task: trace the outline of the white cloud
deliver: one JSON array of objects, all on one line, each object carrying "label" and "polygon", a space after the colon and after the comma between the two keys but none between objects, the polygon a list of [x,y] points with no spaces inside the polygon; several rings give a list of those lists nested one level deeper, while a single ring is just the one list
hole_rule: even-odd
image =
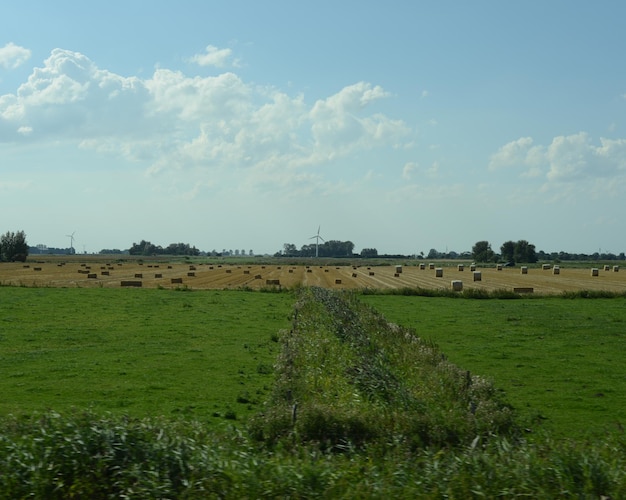
[{"label": "white cloud", "polygon": [[152,174],[185,170],[189,176],[174,175],[172,181],[186,185],[180,189],[190,197],[215,184],[216,176],[237,178],[236,183],[284,185],[285,181],[323,185],[328,180],[322,175],[303,172],[351,154],[376,148],[390,148],[402,143],[411,132],[405,123],[369,109],[373,103],[390,96],[383,88],[366,82],[358,82],[312,104],[306,103],[304,95],[291,96],[277,90],[245,82],[232,71],[208,77],[188,76],[179,71],[159,68],[149,78],[125,77],[99,68],[84,54],[55,48],[41,66],[36,68],[14,94],[0,95],[0,142],[34,142],[55,141],[148,163]]},{"label": "white cloud", "polygon": [[489,164],[489,169],[494,170],[506,168],[523,168],[522,176],[544,176],[549,183],[571,183],[586,179],[623,179],[626,175],[626,139],[612,139],[600,138],[600,145],[594,145],[586,131],[571,135],[554,137],[549,146],[534,145],[532,137],[525,137],[511,142],[501,147],[491,158]]},{"label": "white cloud", "polygon": [[7,69],[15,69],[24,63],[31,57],[31,50],[16,45],[13,43],[7,43],[4,47],[0,47],[0,67],[3,67]]},{"label": "white cloud", "polygon": [[419,164],[415,162],[409,162],[404,165],[402,173],[402,177],[407,180],[411,179],[414,173],[417,172],[418,168],[419,168]]},{"label": "white cloud", "polygon": [[201,66],[207,66],[224,67],[232,55],[232,50],[227,48],[225,49],[220,49],[212,45],[208,45],[205,50],[206,52],[202,54],[196,54],[189,60]]}]

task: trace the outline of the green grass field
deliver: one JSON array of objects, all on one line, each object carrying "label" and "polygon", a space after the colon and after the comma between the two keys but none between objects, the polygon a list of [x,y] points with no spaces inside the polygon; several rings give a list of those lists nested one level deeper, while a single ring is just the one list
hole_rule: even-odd
[{"label": "green grass field", "polygon": [[272,367],[279,348],[275,338],[279,329],[288,327],[293,299],[289,294],[208,291],[194,292],[134,289],[22,288],[0,287],[0,414],[23,414],[50,409],[63,412],[73,408],[135,416],[178,415],[213,421],[245,417],[263,401],[272,381]]},{"label": "green grass field", "polygon": [[[0,288],[0,498],[384,498],[626,498],[626,444],[623,431],[624,298],[600,299],[533,298],[516,300],[358,295],[308,287],[286,293],[85,288]],[[368,305],[374,305],[390,320],[407,328],[389,324]],[[519,410],[521,422],[507,403]]]},{"label": "green grass field", "polygon": [[532,420],[533,427],[543,427],[560,436],[579,436],[589,433],[619,432],[626,423],[626,378],[623,373],[626,354],[626,302],[623,298],[593,299],[536,298],[509,300],[472,300],[435,297],[363,296],[362,300],[377,309],[391,321],[413,328],[420,337],[434,340],[453,363],[487,377],[505,392],[506,398],[524,418]]}]

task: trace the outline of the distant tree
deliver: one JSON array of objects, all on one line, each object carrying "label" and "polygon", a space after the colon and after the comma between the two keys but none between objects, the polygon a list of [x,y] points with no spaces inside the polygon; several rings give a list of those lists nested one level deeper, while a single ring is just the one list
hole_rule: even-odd
[{"label": "distant tree", "polygon": [[286,256],[290,257],[295,256],[299,253],[298,252],[296,245],[291,243],[284,243],[283,248],[283,255]]},{"label": "distant tree", "polygon": [[515,262],[515,250],[516,246],[515,242],[511,241],[507,241],[501,245],[500,252],[501,250],[501,256],[502,260],[509,262]]},{"label": "distant tree", "polygon": [[435,260],[433,259],[438,259],[442,258],[442,254],[440,252],[433,248],[432,247],[426,257],[428,259]]},{"label": "distant tree", "polygon": [[144,256],[153,255],[159,253],[158,248],[149,241],[141,240],[140,244],[134,243],[129,250],[129,255],[140,255]]},{"label": "distant tree", "polygon": [[362,258],[373,258],[378,257],[378,252],[376,248],[363,248],[360,254]]},{"label": "distant tree", "polygon": [[537,262],[537,257],[535,249],[535,246],[529,243],[525,240],[520,240],[515,243],[515,250],[514,257],[516,262],[533,263]]},{"label": "distant tree", "polygon": [[25,262],[29,252],[29,247],[26,241],[26,237],[24,231],[10,232],[8,231],[0,237],[0,260],[11,261],[18,261]]},{"label": "distant tree", "polygon": [[472,257],[475,261],[480,262],[490,262],[494,260],[495,254],[491,248],[490,242],[486,241],[478,241],[472,248]]}]

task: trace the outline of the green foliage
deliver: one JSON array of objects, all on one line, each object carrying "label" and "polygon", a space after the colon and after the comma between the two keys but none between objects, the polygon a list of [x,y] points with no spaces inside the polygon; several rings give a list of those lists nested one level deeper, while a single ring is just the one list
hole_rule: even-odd
[{"label": "green foliage", "polygon": [[486,241],[478,241],[472,248],[472,258],[477,262],[491,262],[495,259],[495,254],[491,248],[490,242]]},{"label": "green foliage", "polygon": [[18,261],[25,262],[29,252],[29,247],[26,241],[26,237],[24,231],[12,232],[8,231],[0,237],[0,261]]},{"label": "green foliage", "polygon": [[467,444],[478,435],[509,434],[516,431],[510,408],[499,400],[496,392],[488,382],[450,364],[434,345],[423,341],[412,331],[386,322],[382,316],[357,301],[355,295],[347,293],[340,294],[319,288],[301,289],[292,330],[283,335],[283,348],[276,367],[277,380],[268,409],[253,424],[253,434],[273,443],[286,437],[301,442],[315,441],[326,447],[334,448],[350,443],[359,447],[369,442],[394,438],[418,447]]}]

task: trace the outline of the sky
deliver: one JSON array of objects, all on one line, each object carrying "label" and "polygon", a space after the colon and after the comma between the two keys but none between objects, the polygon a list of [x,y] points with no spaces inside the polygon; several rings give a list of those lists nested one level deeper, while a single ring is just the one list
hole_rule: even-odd
[{"label": "sky", "polygon": [[409,0],[224,1],[158,0],[31,1],[2,3],[0,7],[0,232],[24,230],[29,245],[69,248],[71,233],[78,253],[127,248],[143,239],[164,247],[182,241],[205,251],[231,249],[273,254],[289,243],[300,247],[314,242],[311,237],[354,242],[355,252],[374,247],[381,254],[426,254],[431,250],[464,252],[486,239],[497,252],[505,241],[527,240],[539,250],[584,253],[626,251],[626,67],[624,63],[626,3],[620,0],[431,1]]}]

